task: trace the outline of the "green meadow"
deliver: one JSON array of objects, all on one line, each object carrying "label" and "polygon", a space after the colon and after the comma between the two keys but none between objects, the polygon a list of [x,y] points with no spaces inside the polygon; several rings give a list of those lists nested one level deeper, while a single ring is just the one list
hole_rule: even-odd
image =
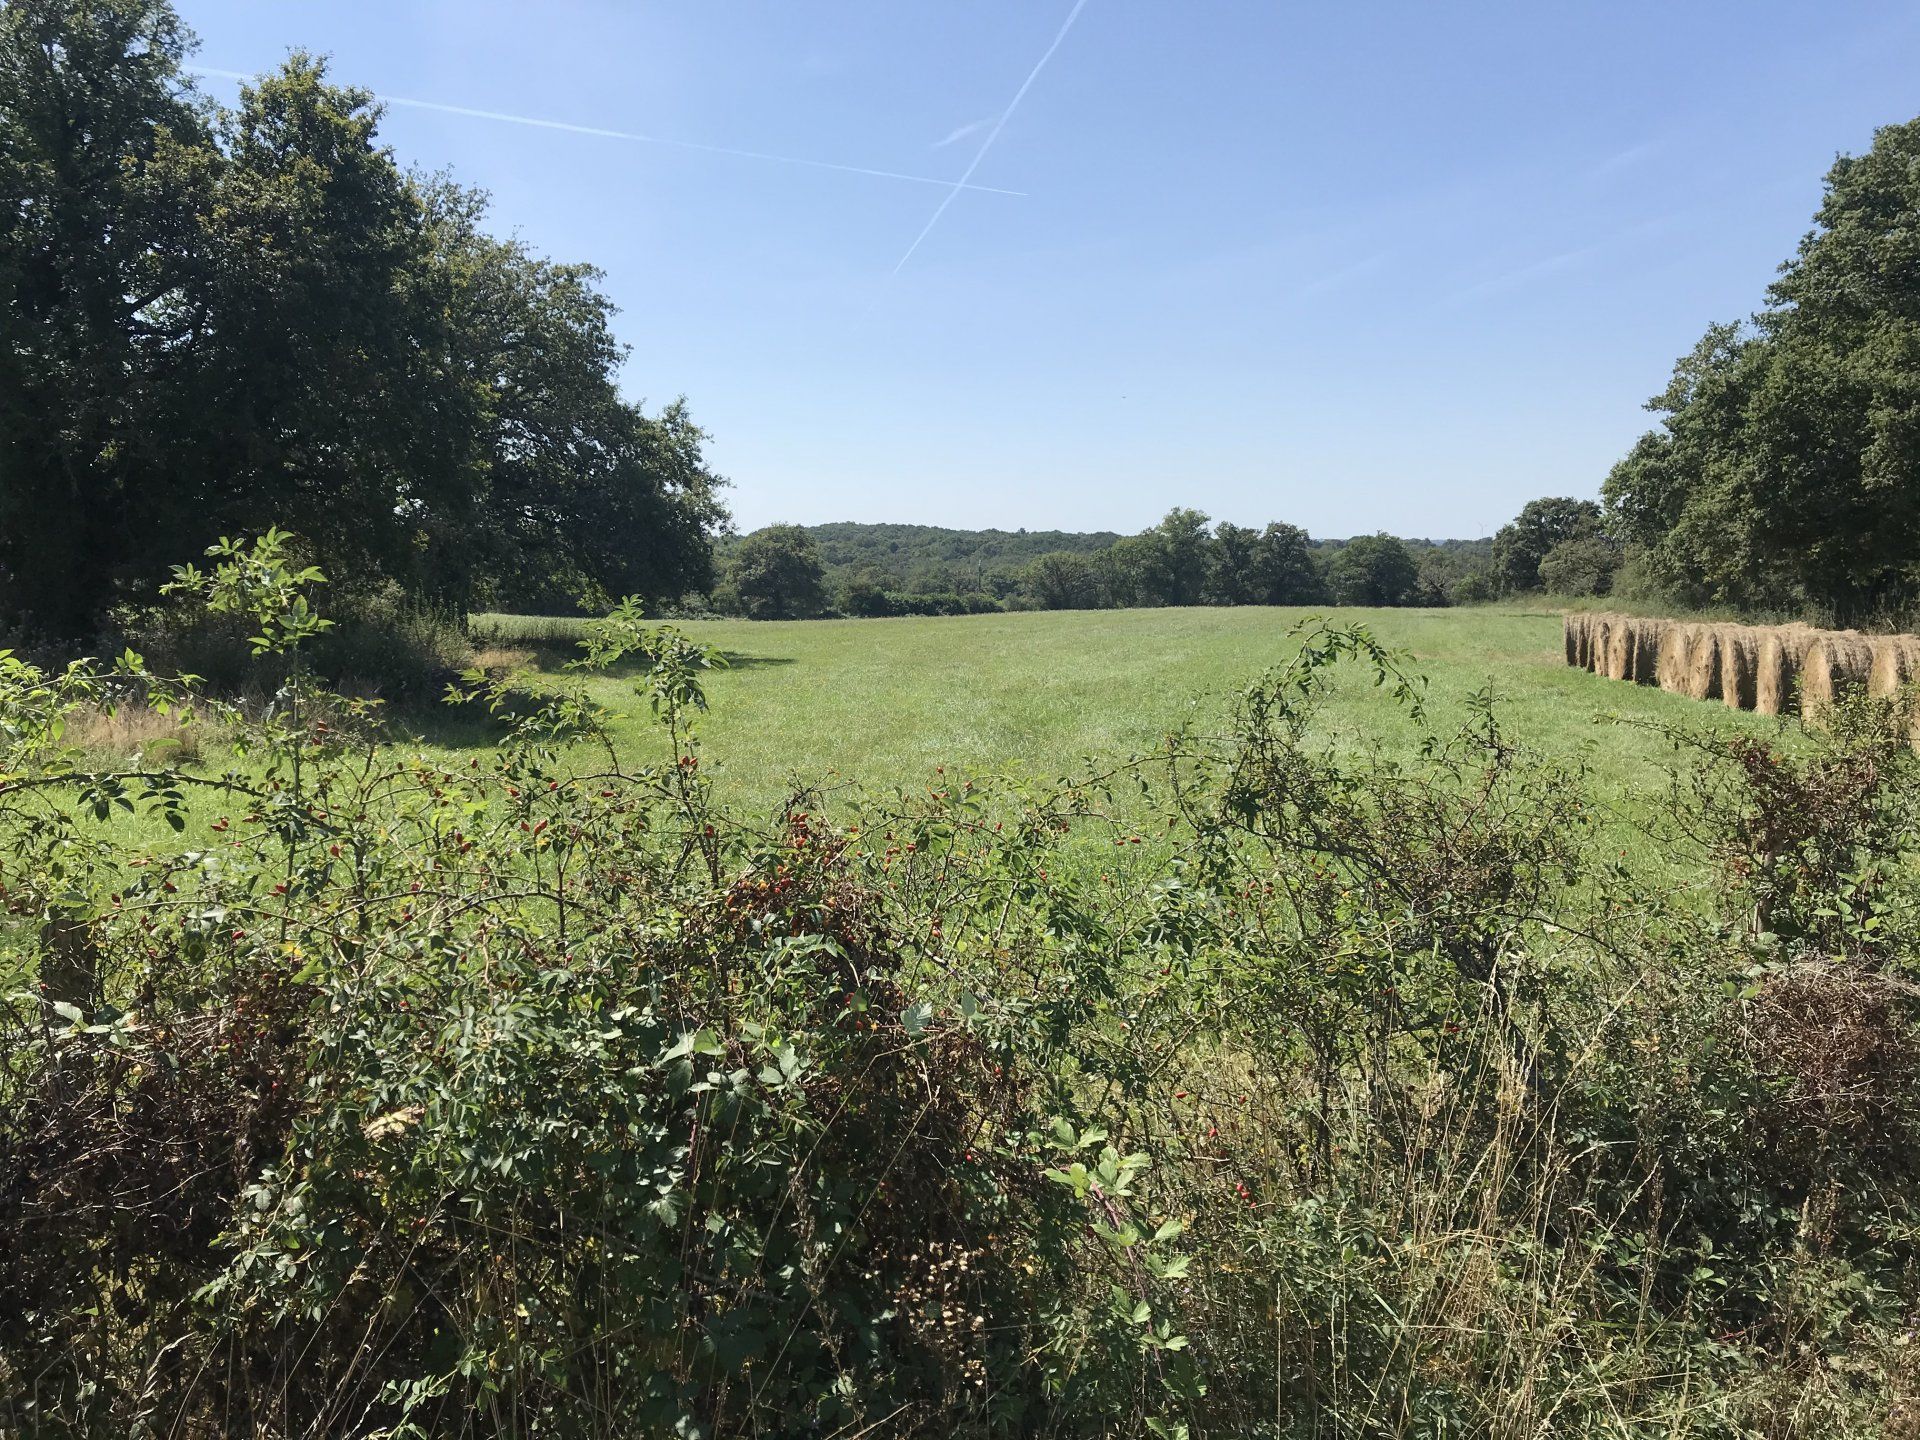
[{"label": "green meadow", "polygon": [[[1428,712],[1436,727],[1465,722],[1469,697],[1489,687],[1512,740],[1544,756],[1589,761],[1596,796],[1630,830],[1665,789],[1676,759],[1671,742],[1650,725],[1677,722],[1775,732],[1780,722],[1604,679],[1564,665],[1560,613],[1537,609],[1295,609],[1248,607],[1016,613],[956,617],[787,622],[699,621],[681,627],[728,658],[707,686],[711,709],[701,728],[722,800],[763,816],[797,788],[895,788],[927,784],[940,766],[1048,779],[1150,749],[1179,724],[1218,725],[1229,713],[1234,692],[1297,651],[1297,628],[1317,621],[1363,625],[1425,683]],[[1323,718],[1336,744],[1411,754],[1419,731],[1369,676],[1346,674]],[[578,622],[480,615],[474,625],[481,642],[530,650],[535,668],[558,671]],[[614,735],[636,757],[652,755],[658,733],[623,679],[595,677],[588,686],[620,718]],[[430,726],[426,738],[453,737],[461,728]]]}]

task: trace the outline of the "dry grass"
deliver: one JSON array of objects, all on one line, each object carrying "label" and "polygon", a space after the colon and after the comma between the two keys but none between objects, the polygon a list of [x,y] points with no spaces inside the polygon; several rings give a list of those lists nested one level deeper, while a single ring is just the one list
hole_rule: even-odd
[{"label": "dry grass", "polygon": [[476,649],[471,662],[473,667],[495,677],[507,676],[532,666],[537,658],[532,649],[493,645]]},{"label": "dry grass", "polygon": [[111,709],[96,709],[84,711],[68,724],[66,740],[87,754],[117,757],[139,755],[153,762],[167,764],[191,763],[199,760],[206,731],[205,719],[196,713],[163,715],[144,705],[128,704]]}]

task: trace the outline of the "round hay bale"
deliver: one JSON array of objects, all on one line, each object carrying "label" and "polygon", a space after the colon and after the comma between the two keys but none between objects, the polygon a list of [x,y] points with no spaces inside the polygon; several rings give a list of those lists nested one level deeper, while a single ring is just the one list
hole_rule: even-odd
[{"label": "round hay bale", "polygon": [[1628,677],[1633,683],[1652,686],[1658,683],[1659,658],[1666,634],[1671,627],[1671,622],[1663,619],[1645,619],[1632,622],[1634,641],[1632,661]]},{"label": "round hay bale", "polygon": [[1578,663],[1578,642],[1579,616],[1571,612],[1563,614],[1563,642],[1565,663],[1571,667]]},{"label": "round hay bale", "polygon": [[1920,678],[1920,640],[1908,635],[1873,636],[1868,642],[1872,657],[1868,680],[1868,692],[1874,696],[1893,697]]},{"label": "round hay bale", "polygon": [[1683,622],[1669,622],[1662,640],[1657,666],[1657,682],[1662,690],[1679,695],[1687,695],[1687,680],[1691,657],[1693,627]]},{"label": "round hay bale", "polygon": [[1606,658],[1611,642],[1611,616],[1600,615],[1593,618],[1587,666],[1591,672],[1604,677],[1606,672]]},{"label": "round hay bale", "polygon": [[1612,616],[1608,623],[1608,642],[1603,660],[1605,677],[1615,681],[1625,680],[1630,673],[1632,662],[1633,622],[1625,616]]},{"label": "round hay bale", "polygon": [[1722,696],[1722,651],[1718,626],[1710,624],[1693,624],[1688,626],[1688,654],[1683,693],[1696,700],[1715,700]]},{"label": "round hay bale", "polygon": [[1864,690],[1869,680],[1873,661],[1872,648],[1863,636],[1850,632],[1817,632],[1806,650],[1801,677],[1801,713],[1803,722],[1820,724],[1823,713],[1836,703]]},{"label": "round hay bale", "polygon": [[1720,648],[1720,681],[1721,699],[1730,708],[1752,710],[1756,709],[1760,632],[1757,628],[1740,625],[1725,625],[1716,627]]},{"label": "round hay bale", "polygon": [[1800,676],[1806,652],[1815,634],[1811,628],[1799,623],[1762,628],[1759,633],[1754,706],[1756,713],[1767,715],[1792,714],[1798,709]]}]

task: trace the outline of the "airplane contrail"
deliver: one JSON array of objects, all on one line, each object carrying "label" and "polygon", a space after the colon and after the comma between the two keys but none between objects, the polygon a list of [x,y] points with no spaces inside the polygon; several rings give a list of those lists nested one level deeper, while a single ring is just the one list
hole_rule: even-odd
[{"label": "airplane contrail", "polygon": [[975,188],[968,183],[994,144],[1002,130],[1053,55],[1064,40],[1089,0],[1077,0],[1052,42],[1039,59],[997,121],[964,173],[950,188],[926,224],[889,274],[888,281],[895,279],[940,220],[955,198],[965,189]]},{"label": "airplane contrail", "polygon": [[[951,180],[807,158],[742,149],[559,121],[384,94],[373,96],[383,104],[544,129],[735,157],[945,187],[955,187]],[[242,72],[200,65],[186,67],[206,76],[249,83],[259,77]],[[963,182],[957,187],[978,192],[1025,198],[1026,192]]]}]

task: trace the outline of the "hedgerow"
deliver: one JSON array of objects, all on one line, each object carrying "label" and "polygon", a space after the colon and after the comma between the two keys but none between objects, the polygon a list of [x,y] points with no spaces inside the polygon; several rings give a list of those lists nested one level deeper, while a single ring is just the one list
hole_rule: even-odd
[{"label": "hedgerow", "polygon": [[[1913,757],[1895,713],[1858,706],[1804,756],[1700,733],[1666,844],[1694,846],[1713,903],[1653,892],[1594,843],[1599,816],[1579,765],[1547,765],[1504,732],[1491,694],[1449,735],[1428,721],[1419,682],[1360,628],[1309,627],[1296,657],[1246,688],[1223,725],[1049,785],[937,772],[920,792],[823,801],[802,792],[766,824],[729,813],[712,797],[697,726],[714,653],[624,607],[586,628],[581,667],[625,666],[670,743],[659,766],[625,763],[584,692],[469,672],[452,697],[496,716],[497,747],[431,756],[383,733],[377,706],[327,693],[300,658],[326,625],[273,534],[175,582],[245,626],[287,679],[271,706],[227,707],[132,656],[52,673],[0,656],[0,968],[13,988],[0,1037],[0,1429],[32,1434],[1213,1435],[1871,1434],[1914,1426],[1906,1331],[1914,1306]],[[65,738],[68,718],[130,701],[205,728],[199,763],[97,769]],[[1359,674],[1425,738],[1408,764],[1344,747],[1315,720],[1328,688]],[[127,811],[180,832],[170,844],[129,845]]]}]

